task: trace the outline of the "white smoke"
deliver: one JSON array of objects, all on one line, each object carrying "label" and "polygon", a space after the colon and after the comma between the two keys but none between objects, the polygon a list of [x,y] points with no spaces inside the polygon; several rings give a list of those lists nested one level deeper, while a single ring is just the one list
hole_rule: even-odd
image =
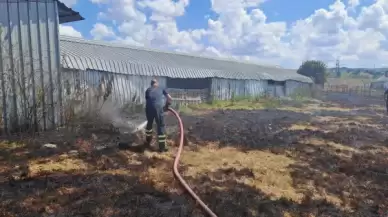
[{"label": "white smoke", "polygon": [[81,117],[89,117],[90,120],[94,120],[99,122],[99,124],[111,124],[120,130],[120,132],[127,133],[133,133],[143,129],[146,126],[145,115],[132,112],[123,112],[122,106],[119,105],[112,100],[112,95],[105,100],[104,101],[102,96],[95,88],[89,88],[85,90],[85,93],[80,97],[72,96],[72,98],[68,99],[68,103],[72,103],[72,105],[76,114]]}]

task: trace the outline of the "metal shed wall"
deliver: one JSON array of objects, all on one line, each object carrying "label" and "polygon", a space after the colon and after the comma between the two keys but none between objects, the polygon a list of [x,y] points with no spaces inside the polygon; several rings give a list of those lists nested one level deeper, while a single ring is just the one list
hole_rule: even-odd
[{"label": "metal shed wall", "polygon": [[311,92],[311,85],[308,83],[301,82],[292,80],[289,80],[285,82],[285,95],[288,96],[292,95],[296,91],[304,91]]},{"label": "metal shed wall", "polygon": [[267,88],[268,82],[264,80],[240,80],[230,79],[212,78],[211,90],[211,94],[213,99],[220,100],[227,100],[231,99],[233,95],[238,96],[257,96],[265,93]]},{"label": "metal shed wall", "polygon": [[286,96],[284,89],[284,85],[280,84],[269,84],[267,90],[268,95],[272,97],[282,97]]},{"label": "metal shed wall", "polygon": [[290,80],[281,83],[276,81],[275,84],[269,84],[268,80],[238,80],[230,79],[212,78],[211,93],[214,99],[219,100],[227,100],[231,99],[233,94],[238,97],[243,96],[259,96],[265,94],[274,97],[284,97],[292,95],[295,91],[299,89],[303,89],[303,91],[310,91],[310,84],[302,82]]},{"label": "metal shed wall", "polygon": [[[78,88],[82,94],[88,92],[80,102],[86,102],[91,105],[93,104],[93,100],[95,100],[96,93],[103,82],[106,85],[109,80],[112,79],[112,86],[111,99],[113,104],[118,108],[130,104],[145,104],[144,91],[150,86],[150,80],[154,78],[158,79],[160,86],[167,88],[167,77],[133,75],[91,70],[74,70],[64,69],[62,74],[63,80],[64,93],[63,98],[66,100],[71,100],[75,99],[74,94]],[[291,81],[281,82],[286,84],[286,86],[278,84],[276,85],[269,85],[267,80],[244,80],[230,79],[212,78],[210,90],[202,89],[210,92],[210,95],[217,100],[227,100],[232,99],[233,95],[237,97],[258,96],[268,93],[272,96],[279,97],[283,97],[292,94],[295,89],[301,87],[309,87],[309,84],[295,81]],[[173,87],[171,94],[177,92]]]},{"label": "metal shed wall", "polygon": [[285,81],[269,80],[268,83],[267,93],[269,96],[276,97],[284,97],[286,95],[285,92]]},{"label": "metal shed wall", "polygon": [[0,62],[1,80],[2,106],[4,126],[6,131],[27,125],[40,126],[45,129],[54,127],[56,122],[60,120],[61,95],[60,76],[59,72],[60,60],[58,29],[58,11],[57,2],[53,0],[48,0],[44,1],[0,1],[0,26],[1,30],[0,43]]},{"label": "metal shed wall", "polygon": [[166,87],[166,77],[160,77],[142,76],[134,75],[122,74],[92,70],[82,71],[84,70],[63,70],[63,76],[64,96],[65,100],[71,100],[75,98],[74,96],[78,89],[81,94],[87,93],[82,100],[86,100],[86,103],[93,104],[99,88],[101,84],[107,85],[110,79],[112,79],[112,89],[110,97],[113,104],[119,108],[130,103],[137,104],[145,104],[144,94],[145,90],[150,86],[150,81],[154,78],[158,79],[159,85],[162,87]]},{"label": "metal shed wall", "polygon": [[211,85],[211,78],[167,78],[167,87],[177,89],[194,90],[209,89]]}]

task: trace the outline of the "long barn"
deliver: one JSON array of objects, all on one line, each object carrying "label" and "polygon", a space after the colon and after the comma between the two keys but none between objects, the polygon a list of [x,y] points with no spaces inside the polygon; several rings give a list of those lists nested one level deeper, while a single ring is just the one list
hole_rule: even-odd
[{"label": "long barn", "polygon": [[284,69],[279,67],[262,66],[255,64],[230,60],[204,57],[137,47],[113,43],[60,36],[60,46],[64,79],[68,79],[67,83],[76,83],[80,81],[87,86],[98,86],[101,82],[113,77],[113,88],[112,95],[118,103],[123,104],[130,102],[144,103],[143,91],[148,87],[152,78],[157,78],[162,86],[167,87],[174,95],[182,92],[188,97],[212,98],[218,100],[224,100],[229,99],[233,96],[258,96],[266,93],[272,96],[281,97],[289,95],[298,87],[308,88],[312,82],[310,78],[297,74],[295,70]]},{"label": "long barn", "polygon": [[99,87],[103,84],[109,84],[112,98],[118,105],[124,105],[129,103],[142,104],[144,100],[143,94],[152,78],[157,78],[162,85],[168,88],[171,93],[180,97],[196,97],[202,99],[212,98],[222,100],[229,99],[233,96],[256,96],[266,93],[270,95],[280,97],[289,95],[298,87],[310,87],[311,79],[297,74],[295,70],[291,70],[223,59],[210,58],[129,46],[111,43],[59,36],[59,24],[83,20],[81,15],[57,0],[31,1],[20,0],[0,1],[0,73],[0,83],[2,119],[1,126],[5,132],[9,132],[26,128],[36,130],[44,130],[53,128],[64,123],[64,116],[68,100],[77,89]]}]

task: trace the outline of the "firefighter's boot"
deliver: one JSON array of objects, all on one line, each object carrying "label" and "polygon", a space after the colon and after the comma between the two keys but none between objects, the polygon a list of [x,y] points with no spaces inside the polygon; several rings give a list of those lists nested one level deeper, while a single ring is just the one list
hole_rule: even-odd
[{"label": "firefighter's boot", "polygon": [[167,152],[168,150],[168,148],[166,146],[166,135],[160,135],[158,136],[159,152]]},{"label": "firefighter's boot", "polygon": [[150,149],[151,148],[152,136],[153,131],[152,129],[150,130],[146,130],[146,140],[144,144],[144,146],[146,149]]}]

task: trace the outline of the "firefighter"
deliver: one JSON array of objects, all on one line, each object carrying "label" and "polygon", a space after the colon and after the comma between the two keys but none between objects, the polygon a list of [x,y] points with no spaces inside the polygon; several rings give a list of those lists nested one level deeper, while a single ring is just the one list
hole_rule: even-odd
[{"label": "firefighter", "polygon": [[[150,149],[150,145],[152,140],[153,128],[154,119],[157,125],[157,129],[159,149],[160,152],[164,152],[168,151],[166,144],[165,126],[164,119],[164,113],[168,108],[171,103],[172,98],[166,91],[166,90],[160,87],[157,80],[153,79],[151,82],[151,87],[148,88],[145,93],[146,103],[146,109],[145,109],[147,121],[146,132],[146,139],[145,148]],[[166,98],[166,103],[164,103],[164,98]]]}]

